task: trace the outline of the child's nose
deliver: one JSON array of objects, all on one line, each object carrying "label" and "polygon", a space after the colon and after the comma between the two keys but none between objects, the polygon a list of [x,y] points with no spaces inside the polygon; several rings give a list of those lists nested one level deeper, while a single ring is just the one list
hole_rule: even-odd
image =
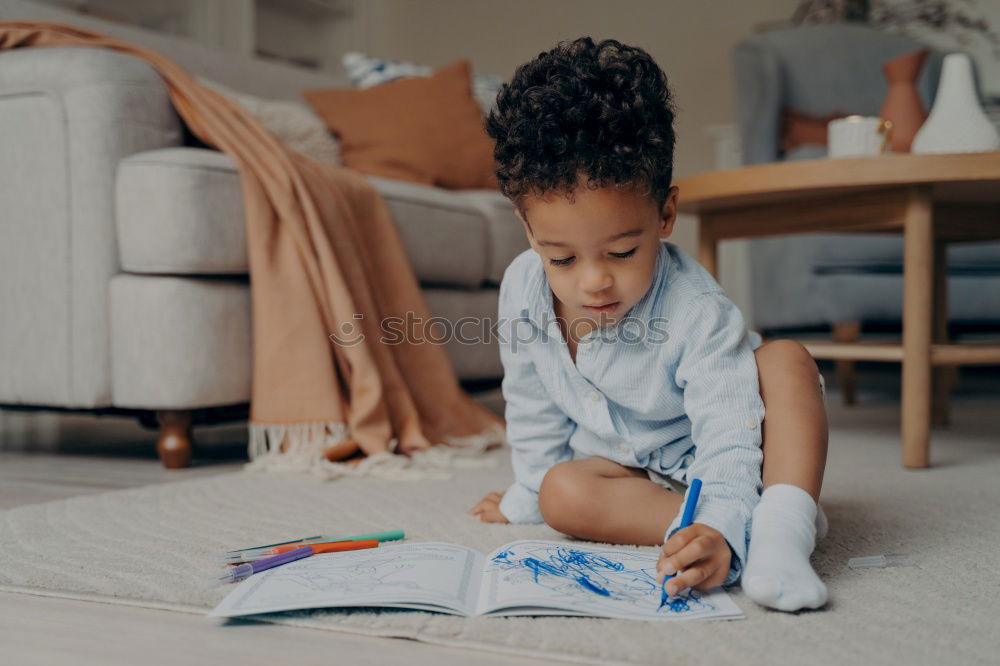
[{"label": "child's nose", "polygon": [[586,293],[591,294],[597,294],[610,288],[613,284],[613,278],[611,274],[602,267],[597,266],[589,269],[584,275],[581,285],[581,289]]}]

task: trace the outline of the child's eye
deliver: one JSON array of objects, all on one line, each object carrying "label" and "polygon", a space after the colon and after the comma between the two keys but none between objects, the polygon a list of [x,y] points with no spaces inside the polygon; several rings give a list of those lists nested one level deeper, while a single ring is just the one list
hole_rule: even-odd
[{"label": "child's eye", "polygon": [[[572,256],[564,259],[549,259],[551,265],[564,266],[572,262],[575,257]],[[626,252],[618,253],[609,253],[614,257],[622,259],[628,258],[634,255],[637,249],[636,247]]]}]

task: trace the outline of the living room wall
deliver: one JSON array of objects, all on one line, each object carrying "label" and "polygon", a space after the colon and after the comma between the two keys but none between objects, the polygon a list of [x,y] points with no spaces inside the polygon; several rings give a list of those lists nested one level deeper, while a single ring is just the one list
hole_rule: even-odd
[{"label": "living room wall", "polygon": [[[788,21],[798,4],[797,0],[771,0],[696,2],[681,0],[545,0],[434,0],[428,3],[411,0],[362,0],[365,17],[355,28],[368,33],[359,36],[370,54],[440,66],[460,58],[468,58],[477,72],[498,74],[508,79],[517,66],[556,45],[560,40],[589,35],[596,40],[611,38],[646,49],[666,72],[678,109],[675,177],[680,178],[717,167],[716,140],[709,134],[735,121],[732,73],[730,54],[732,46],[758,28]],[[722,243],[719,259],[721,283],[744,313],[750,313],[749,268],[743,242]],[[693,255],[697,247],[697,225],[691,216],[680,216],[672,240]]]},{"label": "living room wall", "polygon": [[[712,126],[735,122],[730,49],[757,26],[789,19],[798,3],[794,0],[767,0],[711,2],[704,3],[681,0],[627,0],[619,3],[605,0],[506,0],[502,2],[459,0],[435,0],[431,3],[408,0],[376,0],[366,2],[369,53],[439,66],[460,58],[469,58],[476,72],[493,73],[509,78],[518,65],[553,47],[558,41],[590,34],[595,40],[611,38],[647,49],[666,72],[679,110],[677,127],[678,137],[675,172],[678,178],[715,168],[715,142],[706,130]],[[696,228],[689,218],[679,221],[673,240],[692,253],[696,247]],[[722,272],[733,273],[723,265]]]}]

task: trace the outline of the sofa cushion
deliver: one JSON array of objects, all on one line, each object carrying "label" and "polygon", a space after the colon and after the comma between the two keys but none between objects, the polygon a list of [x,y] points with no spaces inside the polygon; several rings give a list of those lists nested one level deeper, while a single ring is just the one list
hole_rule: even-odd
[{"label": "sofa cushion", "polygon": [[[759,295],[753,299],[752,326],[762,330],[828,325],[832,322],[848,320],[889,320],[891,312],[901,312],[901,299],[903,239],[897,235],[861,234],[802,234],[752,239],[750,267],[753,293]],[[969,320],[989,310],[979,307],[991,299],[980,296],[1000,281],[1000,242],[979,242],[955,244],[948,246],[949,294],[960,284],[964,287],[949,298],[951,317]],[[773,270],[773,266],[782,266],[782,271]],[[996,314],[984,319],[996,320]]]},{"label": "sofa cushion", "polygon": [[[134,273],[173,274],[244,274],[248,272],[242,198],[236,164],[221,152],[198,148],[185,147],[155,150],[132,155],[119,162],[116,185],[116,220],[122,269]],[[498,285],[507,265],[529,245],[509,201],[494,190],[455,191],[374,177],[368,179],[382,193],[390,209],[418,279],[421,283],[476,288],[485,283]]]},{"label": "sofa cushion", "polygon": [[259,97],[238,91],[206,78],[198,76],[198,82],[228,98],[256,118],[258,122],[276,138],[288,147],[298,151],[318,161],[342,165],[339,144],[335,136],[330,133],[322,119],[317,116],[311,107],[303,102]]},{"label": "sofa cushion", "polygon": [[453,189],[497,188],[493,155],[493,143],[484,130],[482,113],[471,93],[471,69],[468,61],[461,60],[436,70],[430,77],[408,77],[366,89],[342,89],[334,88],[303,91],[303,95],[341,142],[341,153],[344,164],[366,174]]},{"label": "sofa cushion", "polygon": [[[813,270],[817,273],[872,272],[883,273],[887,271],[901,273],[903,261],[903,240],[901,236],[845,235],[825,235],[817,245]],[[974,242],[948,245],[948,268],[952,272],[1000,271],[1000,242]]]},{"label": "sofa cushion", "polygon": [[[866,322],[900,322],[903,314],[903,277],[900,272],[884,271],[880,273],[827,273],[816,276],[814,288],[822,319],[825,323],[855,320]],[[985,271],[952,271],[947,282],[947,304],[949,322],[986,324],[1000,321],[1000,273]]]}]

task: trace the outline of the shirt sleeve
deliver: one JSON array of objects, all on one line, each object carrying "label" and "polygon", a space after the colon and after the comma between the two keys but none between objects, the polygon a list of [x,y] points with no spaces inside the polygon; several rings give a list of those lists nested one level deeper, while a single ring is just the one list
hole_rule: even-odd
[{"label": "shirt sleeve", "polygon": [[500,512],[512,523],[539,523],[544,521],[539,509],[538,494],[544,475],[553,465],[572,458],[569,440],[577,425],[555,403],[542,383],[530,355],[529,344],[538,342],[538,332],[528,320],[515,310],[514,303],[507,295],[509,283],[505,278],[501,285],[498,329],[501,361],[504,369],[501,391],[505,400],[506,438],[512,449],[512,464],[515,480],[505,493],[499,505]]},{"label": "shirt sleeve", "polygon": [[[696,478],[702,479],[702,489],[693,521],[716,529],[724,536],[732,551],[731,569],[724,584],[732,584],[739,579],[744,565],[752,511],[759,500],[761,485],[761,425],[764,414],[764,406],[760,397],[756,362],[745,322],[737,307],[722,292],[711,292],[701,295],[684,322],[683,347],[675,379],[683,394],[684,406],[691,423],[696,455],[686,474],[687,481]],[[681,518],[679,514],[668,528],[665,540],[678,530]]]}]

